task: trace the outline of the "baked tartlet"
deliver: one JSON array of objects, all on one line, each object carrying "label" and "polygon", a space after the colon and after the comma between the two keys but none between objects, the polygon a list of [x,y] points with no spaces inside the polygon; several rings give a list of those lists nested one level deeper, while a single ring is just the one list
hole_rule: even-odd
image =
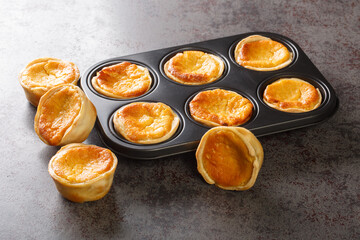
[{"label": "baked tartlet", "polygon": [[281,78],[267,86],[263,94],[263,99],[265,103],[271,107],[281,111],[288,112],[297,113],[310,111],[315,109],[320,106],[322,100],[322,96],[319,90],[309,83],[305,81],[298,78]]},{"label": "baked tartlet", "polygon": [[64,198],[74,202],[94,201],[103,197],[108,193],[113,181],[114,174],[118,161],[114,153],[107,149],[93,145],[89,145],[78,143],[69,144],[61,148],[51,159],[48,166],[49,173],[53,179],[58,190]]},{"label": "baked tartlet", "polygon": [[179,125],[180,120],[177,114],[168,106],[160,102],[135,102],[124,106],[117,110],[114,116],[113,121],[116,132],[131,142],[141,144],[151,144],[163,142],[171,137],[176,131]]},{"label": "baked tartlet", "polygon": [[83,142],[89,135],[94,125],[96,118],[96,109],[80,88],[72,84],[64,84],[51,89],[41,97],[34,120],[34,127],[37,134],[43,142],[49,145],[62,146],[70,143]]},{"label": "baked tartlet", "polygon": [[167,61],[164,65],[164,71],[166,75],[171,79],[177,82],[188,85],[200,85],[210,83],[220,78],[224,71],[224,64],[223,60],[219,57],[212,54],[201,52],[203,51],[184,51],[177,54]]},{"label": "baked tartlet", "polygon": [[247,129],[239,127],[224,127],[222,126],[213,128],[206,132],[202,138],[196,151],[197,169],[207,183],[214,184],[219,187],[226,190],[246,190],[252,187],[255,182],[263,162],[264,153],[261,144],[253,134]]},{"label": "baked tartlet", "polygon": [[37,106],[42,95],[43,95],[50,89],[61,84],[72,84],[76,85],[79,79],[80,75],[79,70],[75,64],[71,62],[55,58],[39,58],[29,63],[22,71],[19,75],[19,79],[20,83],[24,90],[27,99],[32,105]]},{"label": "baked tartlet", "polygon": [[238,64],[246,68],[258,71],[270,71],[277,70],[283,68],[287,66],[291,63],[293,58],[293,54],[282,43],[278,42],[266,37],[258,35],[253,35],[248,37],[241,40],[237,45],[234,52],[235,60]]},{"label": "baked tartlet", "polygon": [[237,126],[243,124],[248,121],[251,117],[253,112],[253,105],[251,101],[237,93],[232,91],[221,89],[214,89],[200,92],[190,101],[189,106],[189,110],[191,115],[193,119],[203,124],[211,127],[218,126]]},{"label": "baked tartlet", "polygon": [[117,64],[106,67],[99,71],[96,76],[92,78],[92,85],[96,91],[106,96],[121,99],[125,99],[132,98],[140,96],[144,94],[150,89],[152,81],[150,74],[148,69],[139,65],[125,61]]}]

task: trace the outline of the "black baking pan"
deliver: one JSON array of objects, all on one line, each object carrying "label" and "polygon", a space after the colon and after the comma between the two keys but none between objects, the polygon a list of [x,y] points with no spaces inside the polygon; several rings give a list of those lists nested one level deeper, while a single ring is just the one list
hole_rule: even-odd
[{"label": "black baking pan", "polygon": [[[333,89],[316,67],[296,43],[287,37],[278,34],[266,32],[252,32],[211,40],[162,49],[104,60],[92,66],[85,72],[80,81],[81,86],[85,93],[95,106],[98,114],[97,125],[101,138],[108,147],[117,153],[127,157],[139,159],[153,159],[195,150],[202,136],[210,128],[193,120],[188,111],[188,103],[195,94],[206,89],[220,88],[234,91],[249,99],[254,104],[254,111],[250,120],[241,126],[247,128],[257,136],[262,136],[316,124],[328,119],[337,110],[338,99]],[[126,140],[115,131],[112,121],[113,115],[119,107],[137,101],[162,102],[168,105],[179,115],[181,122],[177,132],[168,140],[162,143],[147,145],[135,144]],[[148,68],[153,79],[153,83],[150,90],[140,97],[123,100],[103,96],[92,87],[91,80],[103,67],[115,64],[124,61],[129,61]],[[221,78],[209,84],[192,86],[180,84],[169,79],[163,72],[163,64],[176,54],[185,50],[201,50],[221,57],[225,64],[225,69]],[[322,97],[322,103],[318,108],[312,111],[303,113],[288,113],[273,109],[263,102],[262,95],[265,88],[268,84],[282,77],[296,77],[306,80],[320,90]],[[251,35],[261,35],[283,43],[293,54],[293,61],[289,66],[275,71],[256,71],[247,69],[237,64],[234,59],[234,50],[237,43],[242,39]]]}]

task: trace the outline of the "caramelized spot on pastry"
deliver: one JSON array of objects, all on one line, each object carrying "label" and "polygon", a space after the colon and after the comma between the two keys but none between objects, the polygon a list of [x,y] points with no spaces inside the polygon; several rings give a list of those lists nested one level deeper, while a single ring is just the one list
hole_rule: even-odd
[{"label": "caramelized spot on pastry", "polygon": [[252,114],[253,110],[253,104],[249,100],[234,92],[226,90],[220,89],[214,89],[200,92],[192,99],[189,105],[190,114],[195,120],[208,126],[235,126],[240,125],[244,123],[249,120]]},{"label": "caramelized spot on pastry", "polygon": [[140,96],[146,93],[150,88],[152,81],[149,71],[145,68],[129,62],[121,62],[121,63],[104,68],[100,71],[97,74],[92,80],[92,85],[98,92],[107,96],[116,98],[123,99],[131,98]]},{"label": "caramelized spot on pastry", "polygon": [[245,190],[251,188],[254,184],[263,161],[263,150],[261,144],[251,132],[241,127],[221,127],[223,126],[210,129],[202,138],[196,152],[198,170],[208,184],[214,184],[219,187],[228,190]]},{"label": "caramelized spot on pastry", "polygon": [[135,143],[148,144],[156,143],[164,141],[171,137],[175,132],[179,124],[179,117],[175,114],[171,108],[164,104],[159,102],[158,103],[140,102],[135,102],[120,108],[116,113],[113,120],[116,131],[125,138],[130,141]]},{"label": "caramelized spot on pastry", "polygon": [[212,54],[205,53],[201,51],[185,51],[182,53],[178,53],[167,62],[165,63],[164,68],[165,74],[171,79],[177,82],[184,84],[193,85],[197,85],[209,83],[214,81],[220,78],[223,73],[224,69],[224,64],[222,60],[218,57]]},{"label": "caramelized spot on pastry", "polygon": [[95,146],[91,146],[87,147],[78,147],[70,149],[64,153],[58,156],[53,162],[52,166],[55,174],[64,179],[72,183],[76,183],[85,182],[91,180],[108,171],[112,168],[114,160],[110,150]]},{"label": "caramelized spot on pastry", "polygon": [[81,103],[80,96],[76,89],[68,88],[62,88],[61,90],[56,92],[45,101],[42,105],[42,113],[39,118],[39,125],[38,123],[39,132],[45,140],[49,142],[52,145],[56,145],[60,142],[68,128],[71,127],[75,119],[78,115],[80,111],[81,107]]},{"label": "caramelized spot on pastry", "polygon": [[307,82],[297,78],[283,78],[278,80],[267,86],[264,92],[263,98],[265,102],[270,106],[278,110],[288,112],[305,112],[313,110],[317,108],[321,103],[322,97],[320,91],[314,87],[314,86]]},{"label": "caramelized spot on pastry", "polygon": [[262,36],[257,35],[253,35],[246,38],[239,42],[235,50],[235,58],[236,62],[246,68],[261,71],[265,71],[276,70],[284,67],[290,64],[292,60],[292,53],[281,43]]}]

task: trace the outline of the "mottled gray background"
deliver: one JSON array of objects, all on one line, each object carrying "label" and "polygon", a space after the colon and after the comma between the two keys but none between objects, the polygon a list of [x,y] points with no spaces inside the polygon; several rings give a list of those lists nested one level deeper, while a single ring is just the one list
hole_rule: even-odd
[{"label": "mottled gray background", "polygon": [[[203,1],[197,0],[175,1],[110,1],[10,1],[0,0],[0,66],[1,71],[0,116],[1,151],[0,184],[0,239],[252,239],[358,239],[360,232],[360,165],[359,161],[360,109],[359,85],[360,67],[360,1],[317,1],[309,0],[291,1],[283,0],[261,1]],[[47,163],[59,148],[44,145],[36,135],[33,129],[34,108],[27,102],[16,76],[26,64],[35,58],[48,56],[73,61],[78,65],[82,73],[90,66],[99,61],[109,58],[183,44],[243,33],[250,31],[268,31],[282,34],[296,41],[333,86],[340,100],[340,107],[337,113],[326,122],[316,126],[259,138],[265,150],[264,163],[255,186],[250,190],[243,192],[225,191],[205,183],[197,171],[194,152],[152,161],[136,161],[119,157],[119,164],[111,191],[104,199],[95,202],[76,204],[63,199],[58,193],[47,171]],[[85,143],[102,145],[95,129]]]}]

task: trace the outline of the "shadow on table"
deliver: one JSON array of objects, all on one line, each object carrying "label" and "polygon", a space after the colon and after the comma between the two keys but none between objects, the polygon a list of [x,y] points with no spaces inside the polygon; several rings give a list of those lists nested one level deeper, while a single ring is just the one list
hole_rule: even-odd
[{"label": "shadow on table", "polygon": [[123,235],[123,228],[122,224],[124,220],[122,211],[117,206],[115,196],[115,189],[111,188],[109,193],[103,198],[97,201],[81,203],[74,203],[61,197],[59,201],[59,211],[53,221],[56,225],[59,233],[58,238],[61,239],[106,239],[113,238],[115,235],[119,237]]}]

